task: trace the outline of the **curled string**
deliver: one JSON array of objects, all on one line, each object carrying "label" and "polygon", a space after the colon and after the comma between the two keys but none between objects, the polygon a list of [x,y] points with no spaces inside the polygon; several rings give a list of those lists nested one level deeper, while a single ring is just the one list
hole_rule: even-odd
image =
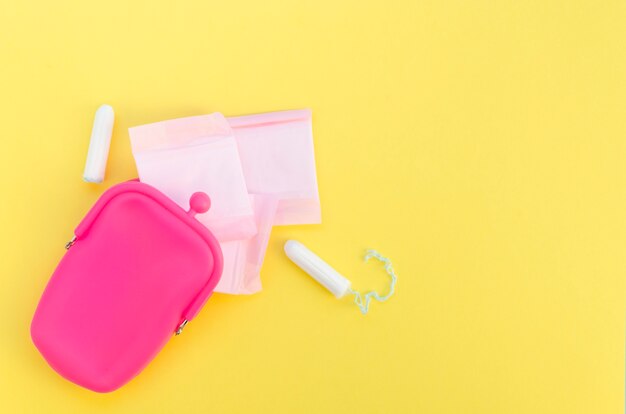
[{"label": "curled string", "polygon": [[363,295],[359,292],[351,289],[348,290],[351,294],[355,295],[354,302],[359,308],[362,314],[367,314],[370,302],[372,298],[380,302],[386,301],[388,299],[394,294],[397,277],[392,266],[391,260],[383,256],[375,250],[369,249],[366,253],[364,260],[368,262],[370,258],[374,258],[384,263],[384,267],[391,280],[389,291],[386,295],[380,296],[377,292],[373,291],[368,292]]}]

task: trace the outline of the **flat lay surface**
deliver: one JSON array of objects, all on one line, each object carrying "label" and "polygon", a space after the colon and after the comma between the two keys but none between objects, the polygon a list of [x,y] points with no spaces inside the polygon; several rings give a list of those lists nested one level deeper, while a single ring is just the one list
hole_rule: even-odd
[{"label": "flat lay surface", "polygon": [[[0,396],[2,412],[99,413],[209,412],[340,413],[623,413],[626,307],[626,4],[621,1],[405,1],[374,3],[351,1],[247,2],[108,2],[106,7],[62,0],[48,3],[6,2],[0,8],[0,123],[2,130],[0,189],[0,312],[4,334],[0,336]],[[273,227],[262,271],[263,291],[254,295],[214,294],[201,312],[136,379],[112,394],[96,394],[69,383],[49,368],[30,340],[29,327],[37,303],[77,224],[106,188],[137,176],[127,128],[170,119],[221,112],[225,117],[310,107],[323,224]],[[349,299],[337,300],[289,261],[282,249],[287,239],[299,240],[351,280],[355,289],[387,291],[388,277],[379,261],[362,262],[367,247],[392,259],[398,279],[396,294],[386,303],[372,303],[365,317]],[[84,183],[82,177],[94,113],[103,102],[115,108],[115,123],[106,177],[102,185]]]}]

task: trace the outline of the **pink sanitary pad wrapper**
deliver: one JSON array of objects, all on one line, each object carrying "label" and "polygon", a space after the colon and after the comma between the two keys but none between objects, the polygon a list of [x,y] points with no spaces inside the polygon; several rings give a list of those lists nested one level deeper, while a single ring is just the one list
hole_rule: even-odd
[{"label": "pink sanitary pad wrapper", "polygon": [[209,195],[211,199],[211,208],[207,213],[196,216],[199,221],[210,229],[220,242],[235,240],[248,239],[257,233],[254,215],[246,186],[236,142],[228,123],[220,113],[177,119],[135,127],[129,129],[132,151],[135,158],[140,181],[153,186],[168,196],[185,210],[189,209],[188,201],[193,193],[200,191]]},{"label": "pink sanitary pad wrapper", "polygon": [[321,222],[321,213],[317,182],[311,123],[311,110],[300,110],[284,111],[227,118],[236,139],[248,192],[252,194],[263,194],[277,196],[278,204],[273,225],[317,224]]},{"label": "pink sanitary pad wrapper", "polygon": [[193,192],[204,191],[211,197],[212,206],[206,217],[196,216],[218,237],[224,258],[224,271],[215,292],[234,294],[252,294],[261,290],[260,272],[273,225],[315,224],[321,222],[320,204],[317,185],[310,110],[295,110],[225,118],[219,113],[178,119],[130,128],[131,143],[141,181],[152,185],[163,192],[186,209],[189,197]]},{"label": "pink sanitary pad wrapper", "polygon": [[220,243],[224,260],[224,268],[222,277],[215,289],[216,292],[234,294],[251,294],[259,292],[262,288],[260,274],[274,219],[278,202],[277,197],[257,194],[259,195],[250,195],[251,202],[253,207],[258,231],[256,235],[247,240],[230,241]]}]

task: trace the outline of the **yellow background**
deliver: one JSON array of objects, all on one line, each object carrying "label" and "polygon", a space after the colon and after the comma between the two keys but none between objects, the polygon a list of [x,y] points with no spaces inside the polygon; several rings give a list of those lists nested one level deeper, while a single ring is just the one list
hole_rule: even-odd
[{"label": "yellow background", "polygon": [[[624,394],[626,282],[626,4],[622,0],[504,1],[201,1],[191,2],[67,1],[31,2],[3,0],[0,9],[0,259],[0,402],[3,412],[87,412],[448,413],[623,413]],[[231,115],[312,107],[323,225],[274,228],[263,271],[264,292],[250,297],[214,296],[181,337],[175,338],[140,376],[114,394],[98,395],[70,384],[51,371],[29,341],[29,325],[36,303],[76,224],[107,186],[136,176],[126,128],[150,122],[217,111]],[[352,279],[359,289],[384,289],[388,281],[380,266],[360,262],[364,248],[373,247],[393,259],[399,278],[397,295],[363,317],[348,300],[338,301],[293,266],[282,253],[282,243],[289,238],[300,239]],[[88,185],[81,180],[93,115],[101,103],[111,103],[117,116],[105,185]]]}]

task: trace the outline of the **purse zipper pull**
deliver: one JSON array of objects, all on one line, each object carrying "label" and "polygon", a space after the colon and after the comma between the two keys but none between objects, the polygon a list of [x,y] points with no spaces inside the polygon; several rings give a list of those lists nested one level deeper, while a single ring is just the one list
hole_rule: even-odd
[{"label": "purse zipper pull", "polygon": [[65,249],[67,250],[74,245],[76,240],[76,236],[73,236],[71,240],[65,244]]},{"label": "purse zipper pull", "polygon": [[185,326],[187,325],[188,321],[189,320],[185,319],[183,321],[178,327],[176,331],[176,334],[177,336],[181,334]]}]

